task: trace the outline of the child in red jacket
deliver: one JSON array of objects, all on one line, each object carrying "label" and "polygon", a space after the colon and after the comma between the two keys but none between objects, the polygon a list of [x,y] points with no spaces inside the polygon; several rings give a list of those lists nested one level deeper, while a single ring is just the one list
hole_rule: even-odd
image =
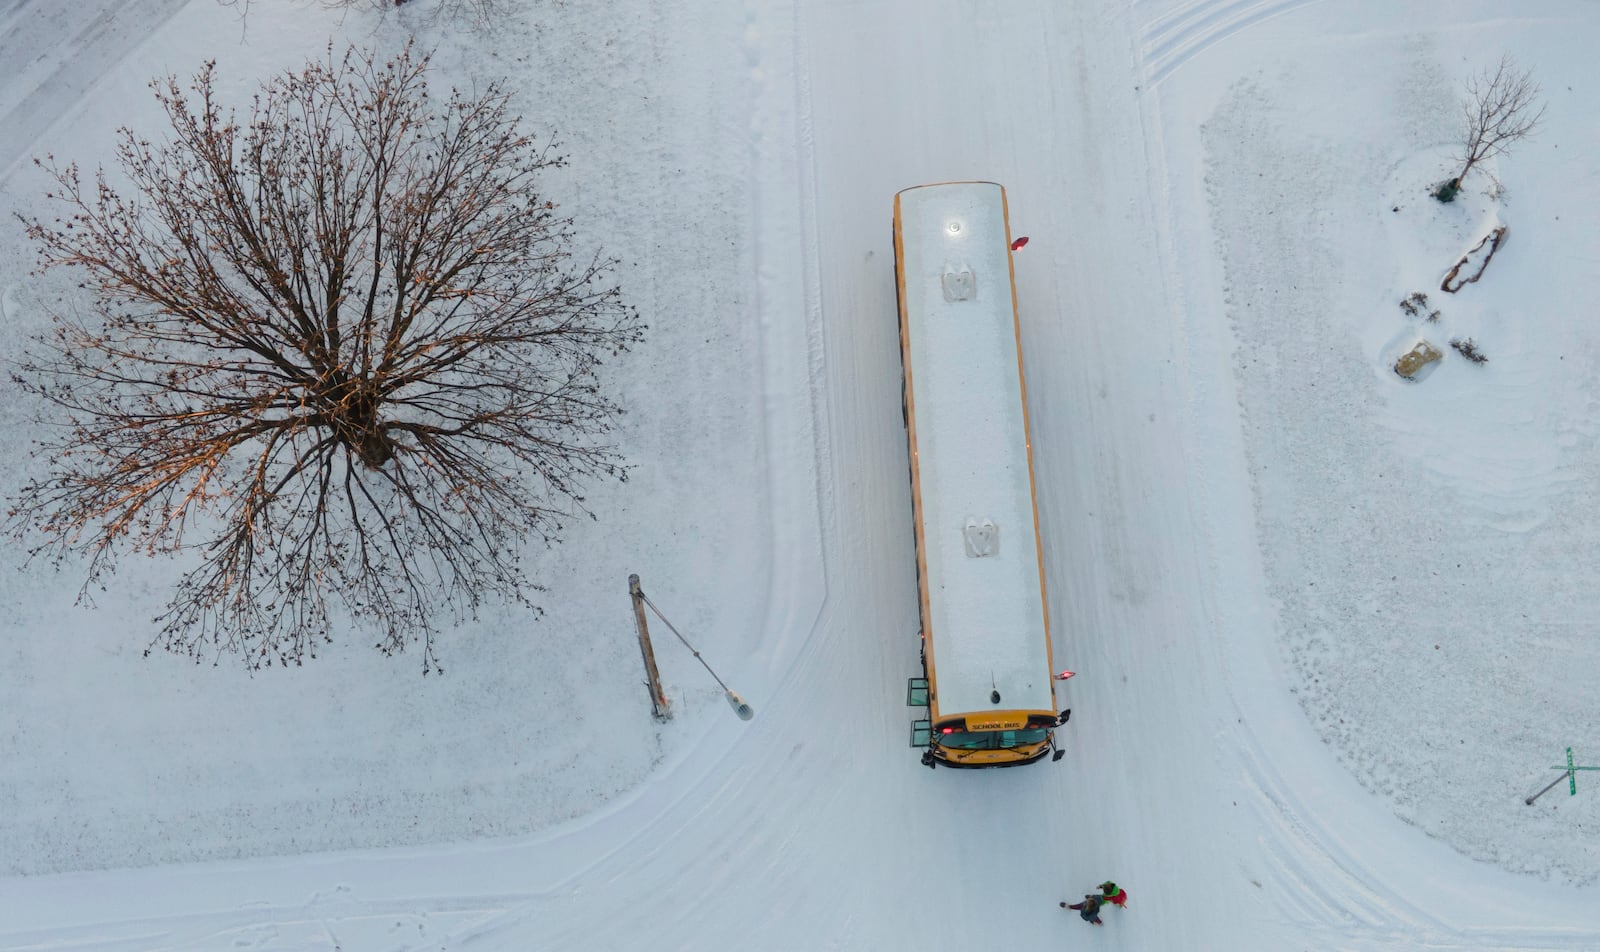
[{"label": "child in red jacket", "polygon": [[1101,883],[1099,887],[1102,891],[1103,901],[1125,909],[1127,900],[1127,893],[1110,880]]}]

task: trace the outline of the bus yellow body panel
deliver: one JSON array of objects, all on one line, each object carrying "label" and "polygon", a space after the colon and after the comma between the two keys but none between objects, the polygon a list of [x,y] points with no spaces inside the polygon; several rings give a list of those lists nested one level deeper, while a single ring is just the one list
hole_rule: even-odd
[{"label": "bus yellow body panel", "polygon": [[995,183],[953,182],[904,190],[895,197],[894,246],[923,651],[934,759],[955,766],[997,766],[1035,761],[1050,750],[1055,716],[1053,667],[1027,408],[1008,211],[1004,189]]}]

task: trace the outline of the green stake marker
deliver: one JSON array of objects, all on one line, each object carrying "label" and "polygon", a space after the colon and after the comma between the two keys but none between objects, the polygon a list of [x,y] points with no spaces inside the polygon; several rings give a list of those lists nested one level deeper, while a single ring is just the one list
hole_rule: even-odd
[{"label": "green stake marker", "polygon": [[[1583,770],[1600,770],[1600,766],[1585,766],[1575,765],[1572,747],[1566,748],[1567,762],[1565,766],[1559,765],[1553,765],[1550,769],[1562,771],[1569,781],[1569,795],[1576,796],[1576,771]],[[1530,805],[1541,796],[1560,783],[1560,775],[1542,790],[1524,799],[1525,804]]]},{"label": "green stake marker", "polygon": [[1581,770],[1600,770],[1600,766],[1574,766],[1572,748],[1566,748],[1567,756],[1567,763],[1564,767],[1560,765],[1555,765],[1550,769],[1564,770],[1569,778],[1569,795],[1576,795],[1575,772]]}]

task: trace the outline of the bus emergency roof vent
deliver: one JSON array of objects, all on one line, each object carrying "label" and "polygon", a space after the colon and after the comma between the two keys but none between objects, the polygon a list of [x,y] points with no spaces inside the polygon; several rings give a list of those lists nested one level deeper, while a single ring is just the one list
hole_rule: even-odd
[{"label": "bus emergency roof vent", "polygon": [[976,296],[976,276],[967,264],[956,265],[947,265],[942,277],[943,294],[947,302],[970,300]]},{"label": "bus emergency roof vent", "polygon": [[963,534],[966,554],[970,559],[998,555],[999,533],[998,526],[989,518],[980,519],[970,516],[965,519]]}]

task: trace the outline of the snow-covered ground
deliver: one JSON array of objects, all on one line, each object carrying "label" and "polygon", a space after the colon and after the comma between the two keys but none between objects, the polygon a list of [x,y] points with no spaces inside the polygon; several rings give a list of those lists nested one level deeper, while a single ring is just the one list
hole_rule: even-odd
[{"label": "snow-covered ground", "polygon": [[[560,131],[574,165],[547,184],[589,239],[628,262],[623,279],[653,328],[646,346],[614,369],[635,477],[589,496],[601,517],[537,560],[545,619],[493,612],[441,642],[444,678],[374,653],[356,630],[308,668],[257,675],[142,653],[169,566],[131,565],[93,609],[72,607],[75,579],[32,567],[0,575],[0,949],[1015,950],[1072,942],[1121,949],[1600,949],[1600,777],[1524,805],[1572,745],[1581,763],[1600,763],[1598,426],[1600,363],[1584,294],[1599,273],[1600,140],[1590,48],[1600,31],[1594,0],[1100,0],[656,1],[544,0],[471,31],[435,21],[425,0],[384,17],[254,0],[247,25],[213,0],[0,2],[0,208],[42,213],[32,154],[105,162],[117,123],[157,131],[145,80],[213,58],[241,99],[263,77],[337,42],[396,48],[412,30],[437,49],[438,84],[511,76],[531,123]],[[1011,771],[926,771],[906,744],[905,678],[917,673],[916,608],[889,231],[892,194],[913,184],[972,177],[1006,184],[1014,232],[1031,236],[1016,265],[1056,660],[1073,669],[1064,760]],[[1534,69],[1549,107],[1541,130],[1443,208],[1425,190],[1446,175],[1464,81],[1505,54]],[[625,587],[629,572],[758,714],[740,723],[698,663],[663,631],[655,641],[676,717],[651,721]],[[0,336],[14,350],[61,282],[33,277],[19,225],[0,225]],[[1133,898],[1093,931],[1055,906],[1110,876]],[[1494,224],[1509,234],[1479,283],[1439,292],[1442,275]],[[0,410],[14,451],[0,490],[21,483],[30,409],[9,390]],[[1421,335],[1446,357],[1415,383],[1387,369]],[[1440,318],[1407,317],[1399,302],[1419,290]],[[1470,336],[1490,361],[1473,365],[1447,344]]]}]

